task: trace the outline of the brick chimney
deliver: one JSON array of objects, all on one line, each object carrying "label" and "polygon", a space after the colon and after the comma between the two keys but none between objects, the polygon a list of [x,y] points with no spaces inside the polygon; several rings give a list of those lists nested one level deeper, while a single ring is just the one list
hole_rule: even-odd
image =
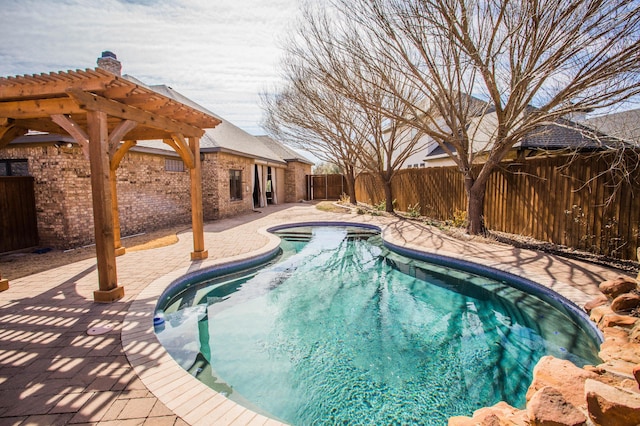
[{"label": "brick chimney", "polygon": [[118,76],[121,76],[122,63],[118,61],[116,56],[113,52],[107,51],[103,51],[100,58],[97,59],[97,63],[98,67],[114,74]]}]

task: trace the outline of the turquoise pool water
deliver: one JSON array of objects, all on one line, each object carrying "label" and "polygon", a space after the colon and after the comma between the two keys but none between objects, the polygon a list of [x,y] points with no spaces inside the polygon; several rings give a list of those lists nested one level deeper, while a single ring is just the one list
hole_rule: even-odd
[{"label": "turquoise pool water", "polygon": [[597,342],[568,316],[539,299],[499,281],[401,256],[385,248],[377,231],[355,227],[314,227],[281,230],[282,256],[263,267],[192,285],[162,300],[156,317],[158,338],[174,358],[195,377],[234,400],[254,410],[296,425],[323,424],[445,424],[448,416],[471,415],[474,410],[503,400],[515,406],[523,406],[533,367],[544,354],[569,359],[578,365],[598,363]]}]

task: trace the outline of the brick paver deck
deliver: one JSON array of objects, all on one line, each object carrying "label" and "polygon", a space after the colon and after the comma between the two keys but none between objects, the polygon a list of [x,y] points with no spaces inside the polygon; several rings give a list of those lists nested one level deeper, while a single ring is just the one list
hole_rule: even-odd
[{"label": "brick paver deck", "polygon": [[[278,422],[238,406],[201,384],[179,368],[159,345],[152,331],[152,314],[157,296],[174,279],[186,273],[265,252],[277,245],[277,239],[266,232],[268,227],[280,224],[310,221],[342,221],[368,223],[381,227],[385,239],[395,244],[472,261],[527,277],[555,290],[581,305],[596,294],[598,283],[619,273],[605,268],[499,244],[487,244],[471,239],[467,241],[451,238],[434,228],[415,222],[386,217],[321,212],[309,204],[290,204],[265,208],[261,212],[213,222],[205,225],[205,244],[211,258],[191,263],[192,238],[190,233],[181,233],[179,243],[156,249],[129,253],[117,259],[119,281],[125,288],[125,298],[112,304],[97,304],[92,301],[92,293],[97,287],[97,273],[94,258],[11,281],[10,289],[0,294],[0,425],[38,425],[93,424],[101,425],[274,424]],[[86,330],[97,327],[113,328],[105,334],[90,336]]]}]

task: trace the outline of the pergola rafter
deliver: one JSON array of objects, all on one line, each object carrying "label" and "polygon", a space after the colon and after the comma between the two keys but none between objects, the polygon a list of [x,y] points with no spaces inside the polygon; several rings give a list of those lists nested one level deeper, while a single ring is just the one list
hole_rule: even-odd
[{"label": "pergola rafter", "polygon": [[[160,139],[172,146],[184,161],[190,172],[192,222],[194,237],[194,251],[190,254],[193,260],[207,258],[207,252],[204,247],[199,139],[207,128],[212,128],[219,124],[220,120],[202,111],[156,92],[151,89],[100,68],[93,70],[82,70],[26,76],[0,78],[0,149],[29,130],[53,133],[63,131],[69,134],[79,143],[90,162],[94,220],[99,281],[99,289],[94,292],[94,300],[104,302],[117,300],[124,295],[124,288],[118,285],[115,259],[116,253],[125,251],[120,245],[115,172],[126,152],[135,145],[137,140]],[[7,281],[0,278],[0,284]]]}]

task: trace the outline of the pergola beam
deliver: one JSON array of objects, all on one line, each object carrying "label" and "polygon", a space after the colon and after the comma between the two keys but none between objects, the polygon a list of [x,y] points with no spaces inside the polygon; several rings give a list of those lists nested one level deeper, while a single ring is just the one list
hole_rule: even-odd
[{"label": "pergola beam", "polygon": [[167,138],[162,140],[164,143],[172,147],[179,155],[187,167],[187,168],[192,169],[195,167],[194,155],[188,143],[185,139],[183,135],[179,134],[172,134],[170,139]]},{"label": "pergola beam", "polygon": [[[64,93],[66,89],[70,86],[71,78],[67,77],[63,77],[57,73],[52,73],[48,74],[42,74],[48,77],[58,78],[56,81],[49,81],[45,84],[40,81],[29,84],[0,85],[0,99],[40,98],[50,96],[53,94]],[[105,75],[98,78],[80,78],[73,82],[73,86],[85,91],[105,91],[118,77],[111,75]],[[80,74],[69,70],[68,74],[75,75]],[[7,79],[10,84],[13,79]],[[38,76],[35,78],[42,78],[42,76]]]},{"label": "pergola beam", "polygon": [[204,130],[188,124],[175,121],[163,116],[155,114],[118,102],[90,93],[75,89],[68,89],[67,94],[77,102],[78,106],[85,110],[94,111],[102,111],[111,116],[134,121],[143,126],[159,129],[172,133],[177,133],[191,137],[195,136],[200,137],[204,134]]},{"label": "pergola beam", "polygon": [[11,120],[4,119],[5,124],[0,126],[0,149],[7,145],[16,138],[21,136],[27,133],[27,129],[11,124]]},{"label": "pergola beam", "polygon": [[78,114],[86,112],[75,102],[71,99],[67,98],[55,98],[51,99],[27,100],[5,102],[0,102],[0,117],[9,117],[13,119],[22,119],[43,118],[58,114],[62,114],[66,115],[73,114]]},{"label": "pergola beam", "polygon": [[69,135],[73,137],[76,142],[80,145],[86,158],[88,159],[90,158],[89,151],[89,137],[85,131],[74,121],[70,118],[64,115],[59,114],[55,114],[51,116],[51,120],[56,124],[66,131]]},{"label": "pergola beam", "polygon": [[125,135],[135,128],[137,126],[137,122],[130,120],[123,120],[110,132],[109,137],[109,152],[110,158],[114,155],[121,141],[124,139]]}]

